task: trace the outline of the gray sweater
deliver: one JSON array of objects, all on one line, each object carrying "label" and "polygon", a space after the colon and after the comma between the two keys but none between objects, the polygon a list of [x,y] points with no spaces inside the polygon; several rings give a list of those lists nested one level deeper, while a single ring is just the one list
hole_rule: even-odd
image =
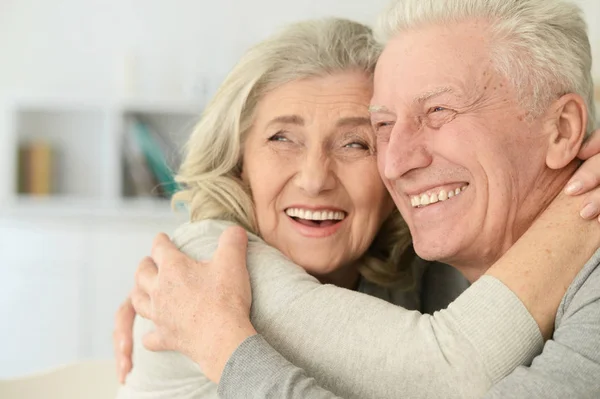
[{"label": "gray sweater", "polygon": [[[542,341],[537,325],[517,297],[496,279],[489,277],[479,279],[445,310],[428,315],[406,309],[364,294],[328,285],[323,285],[257,237],[250,235],[248,261],[253,293],[252,322],[261,335],[251,337],[240,346],[227,364],[219,390],[220,396],[240,398],[291,398],[334,397],[331,391],[345,398],[440,398],[479,398],[494,384],[500,381],[519,365],[528,363],[541,351]],[[119,398],[215,398],[217,388],[203,376],[197,365],[180,354],[172,352],[153,353],[144,349],[139,338],[153,326],[139,317],[135,326],[134,367]],[[176,232],[174,240],[185,253],[197,259],[211,258],[219,236],[228,223],[205,221],[185,225]],[[434,303],[438,291],[426,289],[427,299],[422,303],[414,299],[418,293],[405,293],[405,301],[416,306]]]},{"label": "gray sweater", "polygon": [[[562,399],[567,398],[600,399],[600,266],[600,249],[586,264],[568,289],[558,309],[553,338],[546,343],[541,354],[536,357],[530,365],[521,365],[491,388],[483,397],[489,399]],[[338,398],[334,394],[321,387],[301,369],[293,365],[276,352],[261,336],[255,336],[246,340],[231,357],[224,371],[219,388],[220,398],[276,398],[280,399],[321,398]],[[438,398],[461,397],[454,392],[432,390],[429,381],[438,377],[431,374],[424,376],[420,392],[411,393],[407,391],[394,397],[401,398]],[[347,356],[353,357],[350,349]],[[399,374],[398,379],[406,378]],[[490,335],[490,342],[495,338]]]}]

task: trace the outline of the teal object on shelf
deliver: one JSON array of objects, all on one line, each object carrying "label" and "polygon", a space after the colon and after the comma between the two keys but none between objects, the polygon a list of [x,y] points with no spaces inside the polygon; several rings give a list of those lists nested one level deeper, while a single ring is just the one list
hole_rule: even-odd
[{"label": "teal object on shelf", "polygon": [[148,166],[156,178],[161,188],[167,197],[171,198],[173,194],[179,190],[179,185],[174,179],[174,172],[168,167],[164,153],[148,127],[144,122],[136,119],[134,126],[134,131],[135,137],[146,159]]}]

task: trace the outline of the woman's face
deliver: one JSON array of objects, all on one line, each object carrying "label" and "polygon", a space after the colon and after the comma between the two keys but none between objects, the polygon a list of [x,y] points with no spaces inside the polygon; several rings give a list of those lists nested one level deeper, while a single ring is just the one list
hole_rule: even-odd
[{"label": "woman's face", "polygon": [[352,263],[365,253],[383,222],[393,210],[393,204],[378,174],[368,107],[372,92],[372,83],[368,76],[359,72],[347,72],[324,77],[311,78],[290,82],[266,94],[257,105],[254,123],[246,138],[244,149],[243,178],[250,186],[254,202],[259,231],[264,240],[281,251],[292,260],[323,281],[339,284],[351,277],[355,281],[357,273]]}]

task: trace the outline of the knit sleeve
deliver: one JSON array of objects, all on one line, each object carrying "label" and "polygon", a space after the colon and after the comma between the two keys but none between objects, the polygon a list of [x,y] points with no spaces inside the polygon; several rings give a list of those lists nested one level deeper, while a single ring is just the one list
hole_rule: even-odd
[{"label": "knit sleeve", "polygon": [[[306,383],[302,378],[291,379],[284,373],[279,374],[282,384],[271,384],[269,393],[252,391],[256,382],[265,378],[265,370],[275,370],[263,365],[269,358],[276,366],[282,358],[294,365],[289,371],[296,374],[300,368],[305,378],[313,378],[319,387],[345,398],[426,398],[430,397],[461,398],[481,397],[488,389],[520,364],[528,363],[541,350],[543,342],[537,324],[514,293],[498,280],[488,276],[480,278],[446,309],[430,315],[408,310],[360,293],[329,285],[323,285],[281,254],[254,236],[250,239],[247,264],[250,273],[253,296],[251,322],[268,344],[262,348],[269,356],[260,359],[257,351],[236,351],[229,361],[249,365],[244,373],[223,375],[221,390],[240,393],[238,397],[264,397],[291,398],[287,382]],[[177,232],[175,241],[185,253],[195,258],[207,259],[216,247],[218,235],[226,228],[226,224],[210,221],[187,225]],[[251,367],[260,363],[263,367]]]}]

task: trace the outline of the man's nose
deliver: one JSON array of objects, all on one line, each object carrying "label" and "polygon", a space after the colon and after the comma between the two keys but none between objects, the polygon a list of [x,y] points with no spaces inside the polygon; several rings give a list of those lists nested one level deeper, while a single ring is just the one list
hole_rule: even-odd
[{"label": "man's nose", "polygon": [[335,188],[335,177],[332,168],[332,163],[330,157],[322,151],[312,151],[307,153],[300,165],[295,181],[297,186],[309,196],[315,197],[324,192]]},{"label": "man's nose", "polygon": [[390,138],[385,150],[384,177],[392,181],[397,180],[404,175],[412,170],[424,168],[431,164],[432,158],[427,148],[426,139],[426,132],[422,130],[417,131],[407,124],[396,124],[391,133]]}]

